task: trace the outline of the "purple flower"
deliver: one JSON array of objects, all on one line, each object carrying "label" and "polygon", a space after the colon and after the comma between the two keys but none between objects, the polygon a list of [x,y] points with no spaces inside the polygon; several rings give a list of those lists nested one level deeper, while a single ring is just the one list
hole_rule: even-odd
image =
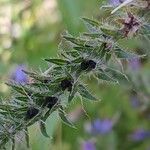
[{"label": "purple flower", "polygon": [[94,121],[92,125],[93,134],[94,133],[105,134],[109,133],[112,129],[113,125],[112,121],[108,119],[105,119],[103,120],[98,119]]},{"label": "purple flower", "polygon": [[141,66],[140,59],[139,58],[135,58],[130,60],[129,61],[129,67],[132,69],[130,70],[137,71],[139,70]]},{"label": "purple flower", "polygon": [[87,141],[83,142],[82,146],[82,150],[96,150],[96,146],[95,146],[94,142],[93,142],[89,140],[90,141]]},{"label": "purple flower", "polygon": [[137,108],[141,106],[141,104],[137,96],[133,95],[131,97],[131,103],[132,107]]},{"label": "purple flower", "polygon": [[85,125],[85,129],[88,133],[93,134],[106,134],[110,132],[112,130],[113,124],[112,120],[108,119],[102,119],[104,120],[97,119],[96,120],[91,123],[92,124],[87,124]]},{"label": "purple flower", "polygon": [[117,6],[124,2],[124,0],[110,0],[109,3],[114,6],[116,7]]},{"label": "purple flower", "polygon": [[138,129],[136,130],[129,136],[132,141],[141,141],[147,138],[150,138],[150,131],[147,131],[143,129]]},{"label": "purple flower", "polygon": [[17,66],[13,73],[12,72],[11,79],[18,83],[27,83],[28,81],[27,75],[22,71],[23,69],[24,71],[25,67],[24,65],[21,65]]}]

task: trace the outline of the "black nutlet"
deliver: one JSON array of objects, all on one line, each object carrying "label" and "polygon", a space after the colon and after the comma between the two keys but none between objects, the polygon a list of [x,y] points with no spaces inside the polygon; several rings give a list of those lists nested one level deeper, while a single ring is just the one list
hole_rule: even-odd
[{"label": "black nutlet", "polygon": [[72,81],[68,79],[63,79],[65,80],[62,80],[60,85],[63,91],[67,89],[69,90],[67,91],[71,91],[72,89],[72,85],[73,87]]},{"label": "black nutlet", "polygon": [[32,107],[28,108],[28,109],[26,113],[26,119],[31,119],[36,116],[39,112],[39,109]]},{"label": "black nutlet", "polygon": [[87,70],[87,69],[91,70],[96,68],[96,62],[95,62],[92,60],[85,60],[81,63],[80,68],[81,66],[81,70]]},{"label": "black nutlet", "polygon": [[47,96],[49,97],[45,97],[45,100],[43,105],[45,108],[45,106],[50,109],[58,102],[58,98],[57,97],[53,97]]},{"label": "black nutlet", "polygon": [[96,67],[96,62],[92,61],[94,60],[89,60],[88,62],[90,70],[91,69],[95,69]]},{"label": "black nutlet", "polygon": [[48,83],[52,80],[46,79],[45,79],[44,78],[43,83]]},{"label": "black nutlet", "polygon": [[28,92],[28,94],[27,92],[28,96],[32,96],[32,92]]}]

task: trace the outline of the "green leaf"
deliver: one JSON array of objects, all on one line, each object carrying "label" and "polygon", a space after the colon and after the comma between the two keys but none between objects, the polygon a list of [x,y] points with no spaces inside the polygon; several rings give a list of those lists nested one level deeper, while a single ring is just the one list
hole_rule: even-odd
[{"label": "green leaf", "polygon": [[93,49],[93,47],[87,47],[81,46],[72,47],[74,48],[74,49],[80,52],[86,52],[94,50]]},{"label": "green leaf", "polygon": [[25,138],[27,146],[27,148],[30,148],[29,137],[28,129],[26,127],[25,132]]},{"label": "green leaf", "polygon": [[60,106],[59,105],[55,105],[50,109],[48,110],[42,118],[42,122],[43,120],[45,122],[52,112],[56,111]]},{"label": "green leaf", "polygon": [[79,57],[71,61],[73,63],[79,63],[83,61],[83,57]]},{"label": "green leaf", "polygon": [[41,132],[45,137],[50,138],[50,137],[47,132],[46,129],[45,122],[41,121],[40,122],[40,128]]},{"label": "green leaf", "polygon": [[9,109],[9,111],[17,109],[19,109],[16,105],[8,104],[0,104],[0,109],[6,111],[8,111]]},{"label": "green leaf", "polygon": [[27,102],[28,98],[29,97],[23,96],[19,96],[14,98],[22,102]]},{"label": "green leaf", "polygon": [[96,75],[97,78],[103,80],[111,82],[117,83],[117,81],[108,75],[104,72],[98,72]]},{"label": "green leaf", "polygon": [[79,57],[80,56],[78,52],[75,50],[71,50],[73,51],[66,51],[66,54],[72,57]]},{"label": "green leaf", "polygon": [[32,78],[39,81],[43,82],[45,80],[49,80],[50,82],[50,77],[48,76],[44,76],[34,72],[30,72],[28,71],[22,70],[24,73],[28,75]]},{"label": "green leaf", "polygon": [[92,20],[88,18],[82,18],[85,22],[95,27],[98,27],[99,26],[99,22],[98,22],[94,20]]},{"label": "green leaf", "polygon": [[15,150],[15,140],[16,139],[12,138],[12,150]]},{"label": "green leaf", "polygon": [[141,27],[141,32],[143,35],[148,37],[149,40],[150,38],[150,25],[148,24],[146,24]]},{"label": "green leaf", "polygon": [[33,92],[31,89],[28,89],[30,88],[24,85],[13,83],[6,83],[7,85],[12,87],[13,89],[19,93],[20,93],[24,95],[30,94],[31,92],[32,91]]},{"label": "green leaf", "polygon": [[105,42],[103,42],[99,48],[99,55],[102,59],[104,57],[107,51],[106,46],[107,43]]},{"label": "green leaf", "polygon": [[110,74],[108,75],[115,79],[119,81],[128,81],[128,77],[124,74],[121,72],[117,70],[115,70],[111,68],[109,68],[107,67],[104,71],[108,74]]},{"label": "green leaf", "polygon": [[73,128],[75,128],[75,127],[71,121],[67,118],[66,114],[63,109],[62,106],[59,110],[59,115],[63,122],[69,126]]},{"label": "green leaf", "polygon": [[73,86],[71,93],[70,93],[68,98],[68,102],[71,102],[77,92],[78,88],[77,90],[77,81]]},{"label": "green leaf", "polygon": [[36,73],[24,70],[22,70],[24,73],[32,77],[33,77],[37,74]]},{"label": "green leaf", "polygon": [[142,56],[132,53],[125,51],[118,47],[114,50],[116,56],[118,57],[116,58],[125,59],[130,59],[142,57],[145,55]]},{"label": "green leaf", "polygon": [[5,148],[7,142],[9,141],[9,138],[5,136],[1,138],[0,144],[0,148],[6,150],[6,146]]},{"label": "green leaf", "polygon": [[86,40],[78,38],[70,37],[68,36],[64,36],[62,37],[69,41],[77,45],[82,46],[86,46]]},{"label": "green leaf", "polygon": [[116,37],[119,38],[121,37],[121,32],[120,32],[117,30],[109,28],[103,27],[100,28],[102,32],[106,35],[111,36],[114,38]]},{"label": "green leaf", "polygon": [[105,56],[107,63],[109,61],[111,57],[111,53],[106,53],[106,56]]},{"label": "green leaf", "polygon": [[54,59],[50,58],[52,59],[46,59],[44,60],[54,64],[59,65],[65,65],[69,63],[69,61],[62,59]]},{"label": "green leaf", "polygon": [[99,38],[103,35],[100,33],[83,33],[83,35],[88,37],[95,38]]},{"label": "green leaf", "polygon": [[100,57],[103,58],[105,56],[106,52],[105,48],[104,50],[103,48],[100,53]]},{"label": "green leaf", "polygon": [[78,91],[81,96],[85,98],[90,100],[94,101],[98,100],[86,89],[86,87],[80,84],[78,86]]}]

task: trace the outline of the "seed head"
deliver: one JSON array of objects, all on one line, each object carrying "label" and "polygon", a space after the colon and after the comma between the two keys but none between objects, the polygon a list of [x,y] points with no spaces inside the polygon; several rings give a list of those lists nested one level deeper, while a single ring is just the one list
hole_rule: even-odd
[{"label": "seed head", "polygon": [[96,64],[97,63],[92,60],[85,60],[87,61],[83,61],[80,66],[82,70],[88,70],[86,69],[90,70],[95,69],[96,65]]},{"label": "seed head", "polygon": [[67,91],[71,91],[72,89],[72,85],[73,87],[72,82],[72,81],[68,79],[63,79],[65,80],[62,80],[60,85],[63,91],[67,89],[69,90]]},{"label": "seed head", "polygon": [[45,79],[44,78],[43,83],[48,83],[52,80],[46,79]]},{"label": "seed head", "polygon": [[50,110],[58,101],[58,98],[56,97],[52,97],[48,96],[47,98],[46,96],[43,106],[47,106]]},{"label": "seed head", "polygon": [[31,119],[36,116],[39,112],[39,109],[32,107],[28,108],[28,109],[26,113],[26,119]]}]

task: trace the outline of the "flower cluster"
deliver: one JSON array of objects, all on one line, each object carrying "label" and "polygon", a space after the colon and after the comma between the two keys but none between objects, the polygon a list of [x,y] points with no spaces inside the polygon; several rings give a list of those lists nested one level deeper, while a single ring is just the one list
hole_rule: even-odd
[{"label": "flower cluster", "polygon": [[[24,131],[27,137],[27,128],[36,122],[40,122],[40,129],[44,136],[49,137],[46,131],[45,122],[53,111],[57,111],[61,119],[70,126],[74,126],[66,116],[64,103],[63,101],[65,96],[67,104],[71,102],[75,96],[79,95],[86,99],[93,101],[98,99],[88,91],[82,80],[82,76],[93,75],[98,81],[100,80],[111,83],[118,83],[123,80],[128,81],[128,79],[125,74],[109,65],[110,60],[127,60],[140,57],[139,55],[129,52],[122,48],[118,41],[120,39],[129,38],[134,35],[138,37],[139,32],[142,36],[150,26],[147,24],[143,24],[138,21],[131,10],[128,10],[132,12],[127,13],[122,10],[123,16],[128,16],[127,19],[122,18],[123,22],[119,26],[118,17],[119,16],[114,14],[114,20],[111,25],[107,25],[111,22],[109,17],[105,19],[102,19],[107,21],[97,20],[92,20],[84,17],[83,19],[89,32],[83,33],[78,37],[74,37],[68,34],[63,35],[63,39],[59,46],[59,57],[55,58],[48,58],[44,60],[50,64],[50,67],[44,73],[40,73],[32,71],[25,71],[21,72],[20,69],[16,71],[14,81],[6,84],[13,88],[14,94],[9,102],[7,101],[2,101],[0,105],[0,148],[4,149],[6,144],[11,140],[14,149],[15,141],[15,135],[21,131]],[[92,125],[92,131],[93,133],[97,132],[103,134],[108,132],[112,129],[113,125],[110,120],[96,120]],[[32,79],[32,82],[26,82],[26,74]],[[109,7],[103,10],[113,9]],[[84,147],[86,147],[86,143]]]}]

